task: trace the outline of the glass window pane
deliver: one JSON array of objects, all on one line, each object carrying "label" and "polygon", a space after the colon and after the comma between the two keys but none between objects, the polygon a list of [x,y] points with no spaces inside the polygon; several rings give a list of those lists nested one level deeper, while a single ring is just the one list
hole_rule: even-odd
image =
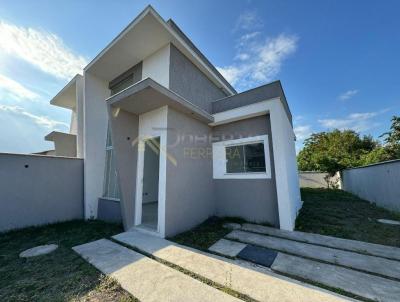
[{"label": "glass window pane", "polygon": [[255,144],[249,144],[244,146],[245,152],[245,171],[248,172],[265,172],[266,170],[265,161],[264,144],[262,143],[257,143]]},{"label": "glass window pane", "polygon": [[229,173],[241,173],[245,172],[244,165],[244,150],[243,146],[229,146],[231,147],[226,147],[226,172]]}]

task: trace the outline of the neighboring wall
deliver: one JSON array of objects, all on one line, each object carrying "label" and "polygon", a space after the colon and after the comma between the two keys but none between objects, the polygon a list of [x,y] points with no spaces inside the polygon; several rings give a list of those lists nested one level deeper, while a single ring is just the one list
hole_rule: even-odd
[{"label": "neighboring wall", "polygon": [[328,173],[324,172],[304,171],[300,171],[299,174],[299,181],[300,187],[305,188],[305,187],[312,188],[327,188],[332,187],[341,188],[340,174],[338,173],[332,177],[329,177],[327,183],[326,177],[328,177]]},{"label": "neighboring wall", "polygon": [[270,120],[269,115],[265,115],[249,119],[243,120],[219,126],[213,127],[213,135],[215,141],[235,139],[255,136],[267,134],[269,142],[270,160],[271,169],[272,175],[271,179],[214,179],[216,204],[216,212],[218,216],[227,216],[240,217],[250,221],[259,222],[266,222],[279,227],[279,219],[276,188],[272,143]]},{"label": "neighboring wall", "polygon": [[216,86],[187,58],[171,43],[170,52],[170,65],[169,88],[187,100],[210,113],[212,108],[211,102],[224,97],[227,95],[223,91]]},{"label": "neighboring wall", "polygon": [[357,195],[362,198],[375,203],[379,206],[392,210],[400,212],[400,160],[394,160],[357,168],[344,170],[342,173],[343,190],[350,192]]},{"label": "neighboring wall", "polygon": [[209,217],[213,215],[215,210],[213,186],[211,147],[208,137],[211,131],[209,126],[188,116],[169,108],[168,111],[167,157],[166,198],[165,229],[167,237],[189,229],[199,224]]},{"label": "neighboring wall", "polygon": [[10,154],[0,153],[0,232],[13,229],[56,222],[83,218],[83,160],[74,158],[53,157],[36,155],[28,155]]}]

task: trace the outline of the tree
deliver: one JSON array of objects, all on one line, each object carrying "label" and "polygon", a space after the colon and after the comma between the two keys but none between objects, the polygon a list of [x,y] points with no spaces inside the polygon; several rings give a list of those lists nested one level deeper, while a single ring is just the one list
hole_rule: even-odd
[{"label": "tree", "polygon": [[385,142],[384,147],[388,156],[388,159],[399,159],[400,157],[400,116],[393,116],[391,120],[392,122],[389,132],[384,133],[379,137],[385,137],[384,142]]},{"label": "tree", "polygon": [[299,169],[303,171],[319,171],[328,172],[332,177],[336,172],[346,168],[358,166],[363,164],[366,155],[381,145],[371,137],[373,136],[366,136],[360,137],[360,135],[354,131],[350,130],[341,131],[337,129],[330,132],[323,132],[312,134],[309,138],[305,140],[303,150],[301,150],[298,156],[298,161]]}]

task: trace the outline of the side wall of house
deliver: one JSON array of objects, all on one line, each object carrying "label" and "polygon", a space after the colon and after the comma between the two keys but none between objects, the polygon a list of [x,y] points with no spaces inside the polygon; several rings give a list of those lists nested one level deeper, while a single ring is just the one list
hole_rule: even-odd
[{"label": "side wall of house", "polygon": [[67,158],[50,156],[11,154],[6,154],[2,153],[0,157],[0,232],[25,227],[52,223],[69,220],[83,218],[83,160],[74,158]]},{"label": "side wall of house", "polygon": [[105,148],[107,132],[108,117],[105,99],[111,94],[108,88],[108,82],[104,81],[89,73],[85,72],[84,81],[84,154],[85,161],[84,166],[85,204],[85,219],[97,218],[98,198],[102,196],[105,164]]},{"label": "side wall of house", "polygon": [[266,222],[279,227],[279,218],[277,198],[273,154],[271,128],[269,115],[265,115],[221,125],[213,128],[213,136],[215,141],[220,141],[264,135],[268,135],[270,162],[265,162],[271,166],[271,179],[214,179],[216,204],[216,214],[219,216],[229,216],[240,217],[250,221],[259,222]]},{"label": "side wall of house", "polygon": [[166,194],[166,218],[165,235],[170,236],[189,229],[197,225],[215,213],[212,172],[211,144],[208,138],[211,133],[211,128],[207,125],[186,115],[169,108],[168,112],[167,161]]},{"label": "side wall of house", "polygon": [[55,152],[57,156],[73,157],[77,157],[77,140],[76,135],[59,135],[54,138],[54,142]]},{"label": "side wall of house", "polygon": [[211,102],[224,97],[227,95],[223,91],[216,86],[186,57],[171,43],[170,52],[170,65],[169,88],[192,103],[210,113],[212,108]]}]

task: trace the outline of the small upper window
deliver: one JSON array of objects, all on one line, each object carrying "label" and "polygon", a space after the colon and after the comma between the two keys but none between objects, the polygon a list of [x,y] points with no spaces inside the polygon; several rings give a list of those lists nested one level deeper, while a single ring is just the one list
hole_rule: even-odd
[{"label": "small upper window", "polygon": [[268,136],[266,135],[259,136],[213,143],[213,170],[214,178],[218,179],[229,178],[243,179],[248,178],[270,178],[271,176],[270,160],[269,155]]},{"label": "small upper window", "polygon": [[118,82],[114,84],[114,85],[110,87],[111,91],[111,95],[113,95],[121,91],[134,84],[133,75],[133,74],[130,75],[122,79]]}]

